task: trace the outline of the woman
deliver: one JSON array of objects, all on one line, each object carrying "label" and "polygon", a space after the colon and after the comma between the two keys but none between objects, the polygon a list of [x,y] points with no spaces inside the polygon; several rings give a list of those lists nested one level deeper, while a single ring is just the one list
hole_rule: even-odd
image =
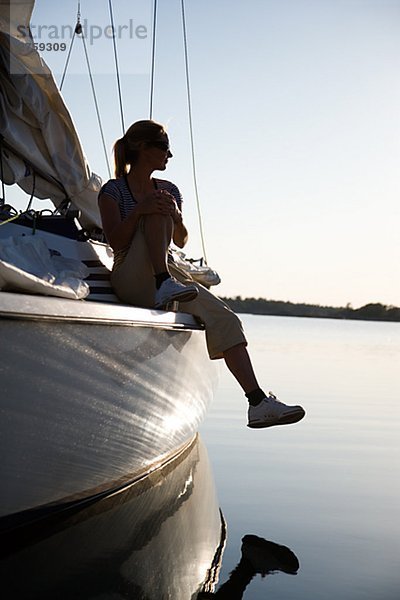
[{"label": "woman", "polygon": [[208,353],[211,359],[223,358],[232,373],[242,388],[249,402],[248,417],[248,427],[259,428],[296,422],[304,417],[305,412],[301,406],[288,406],[278,401],[273,394],[266,395],[258,384],[247,349],[247,343],[240,321],[227,305],[201,285],[191,280],[168,260],[168,249],[171,242],[183,249],[189,236],[182,217],[182,197],[177,187],[167,180],[152,178],[153,171],[164,171],[172,154],[170,150],[168,136],[163,126],[151,120],[135,122],[114,145],[115,178],[108,181],[99,192],[99,206],[105,235],[114,252],[114,262],[111,280],[116,295],[124,302],[146,307],[161,308],[173,300],[180,300],[180,310],[197,316],[205,324]]}]

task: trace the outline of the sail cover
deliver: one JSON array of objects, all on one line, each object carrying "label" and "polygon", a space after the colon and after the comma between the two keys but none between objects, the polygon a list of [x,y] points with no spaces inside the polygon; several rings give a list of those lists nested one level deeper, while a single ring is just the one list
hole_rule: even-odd
[{"label": "sail cover", "polygon": [[0,138],[1,164],[4,182],[9,185],[16,183],[26,192],[42,199],[49,198],[57,208],[64,200],[70,200],[81,212],[80,221],[85,228],[102,227],[97,204],[97,195],[102,183],[101,178],[90,170],[71,117],[49,68],[34,47],[32,37],[27,34],[35,0],[0,0]]}]

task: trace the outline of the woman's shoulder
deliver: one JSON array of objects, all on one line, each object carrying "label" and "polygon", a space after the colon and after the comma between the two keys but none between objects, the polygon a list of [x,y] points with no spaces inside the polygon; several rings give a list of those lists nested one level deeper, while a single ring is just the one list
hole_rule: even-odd
[{"label": "woman's shoulder", "polygon": [[183,200],[181,192],[175,184],[167,180],[161,179],[155,179],[156,185],[158,189],[166,190],[167,191],[173,195],[177,203],[179,209],[180,207],[181,210]]},{"label": "woman's shoulder", "polygon": [[166,189],[168,187],[177,187],[174,183],[168,180],[158,178],[154,178],[158,188]]},{"label": "woman's shoulder", "polygon": [[163,189],[168,191],[171,193],[180,195],[180,191],[176,184],[170,181],[163,179],[155,178],[156,185],[158,189]]},{"label": "woman's shoulder", "polygon": [[119,177],[121,178],[111,179],[104,183],[99,192],[99,198],[101,194],[106,194],[118,199],[123,191],[125,186],[125,181],[123,177]]}]

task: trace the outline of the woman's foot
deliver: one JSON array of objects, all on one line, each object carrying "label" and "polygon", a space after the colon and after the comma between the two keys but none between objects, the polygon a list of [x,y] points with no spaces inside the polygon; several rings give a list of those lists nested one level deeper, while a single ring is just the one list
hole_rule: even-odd
[{"label": "woman's foot", "polygon": [[185,285],[181,283],[173,277],[170,277],[163,282],[158,290],[156,290],[155,299],[155,308],[161,309],[170,302],[176,301],[183,302],[188,302],[193,300],[198,296],[198,291],[195,285]]},{"label": "woman's foot", "polygon": [[305,415],[305,410],[300,406],[289,406],[277,400],[277,398],[269,391],[269,395],[262,400],[255,406],[250,405],[248,411],[248,427],[253,428],[264,428],[276,425],[289,424],[299,422]]}]

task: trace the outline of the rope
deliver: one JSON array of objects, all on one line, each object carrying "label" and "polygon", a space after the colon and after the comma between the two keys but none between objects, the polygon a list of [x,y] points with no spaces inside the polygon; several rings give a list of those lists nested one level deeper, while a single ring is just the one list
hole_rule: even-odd
[{"label": "rope", "polygon": [[31,196],[30,197],[26,211],[27,212],[29,212],[30,211],[34,196],[35,189],[36,183],[36,174],[34,170],[32,172],[32,177],[33,179]]},{"label": "rope", "polygon": [[116,69],[116,73],[118,92],[120,111],[121,123],[122,129],[122,133],[124,136],[125,132],[124,113],[123,108],[121,88],[119,69],[117,49],[114,22],[113,12],[112,5],[112,0],[109,0],[109,7],[110,17],[113,34],[113,44],[115,65]]},{"label": "rope", "polygon": [[186,27],[186,22],[184,0],[181,0],[182,23],[183,31],[184,50],[186,79],[187,97],[190,136],[193,179],[199,224],[200,233],[202,248],[205,263],[207,266],[207,259],[205,245],[204,233],[198,189],[196,163],[195,156],[194,141],[191,97],[189,71],[188,50]]},{"label": "rope", "polygon": [[5,190],[4,175],[3,154],[3,137],[4,136],[0,135],[0,177],[2,185],[2,195],[0,198],[0,207],[4,205],[6,199],[5,196]]},{"label": "rope", "polygon": [[4,221],[0,221],[0,226],[4,225],[12,221],[17,219],[24,214],[26,214],[23,212],[21,213],[19,213],[8,219]]},{"label": "rope", "polygon": [[[5,220],[0,221],[0,226],[4,225],[20,218],[20,217],[27,216],[31,216],[34,220],[34,224],[33,233],[35,233],[36,227],[36,218],[37,216],[36,211],[28,210],[17,212],[12,216]],[[9,209],[8,212],[14,211],[16,210],[12,207],[8,205],[7,208]],[[42,213],[38,213],[40,217],[40,215]]]},{"label": "rope", "polygon": [[157,12],[157,0],[154,0],[153,17],[152,42],[152,48],[151,71],[150,96],[149,118],[152,119],[153,113],[154,86],[155,68],[155,61],[156,39],[156,34]]},{"label": "rope", "polygon": [[[18,212],[11,217],[6,220],[0,222],[0,226],[4,225],[20,218],[24,216],[28,217],[32,219],[32,234],[35,235],[36,231],[37,223],[37,219],[41,217],[43,213],[48,212],[48,208],[41,211],[37,211],[29,209]],[[16,210],[11,207],[13,211]],[[51,214],[55,214],[53,211]]]}]

